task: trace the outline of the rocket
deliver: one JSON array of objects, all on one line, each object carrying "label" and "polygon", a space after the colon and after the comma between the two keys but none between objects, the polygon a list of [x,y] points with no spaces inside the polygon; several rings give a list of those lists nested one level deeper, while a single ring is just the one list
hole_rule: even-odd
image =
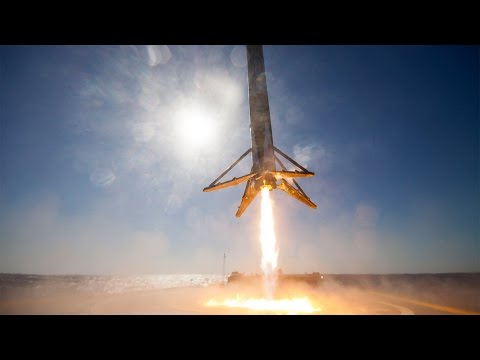
[{"label": "rocket", "polygon": [[[316,208],[316,206],[305,193],[295,179],[314,176],[314,173],[309,171],[283,152],[274,146],[272,132],[263,53],[262,45],[247,45],[248,81],[250,121],[251,147],[244,153],[225,171],[207,187],[202,190],[208,192],[234,186],[246,182],[245,190],[239,207],[235,217],[240,217],[256,196],[263,188],[267,188],[271,191],[278,188],[311,208]],[[251,154],[252,166],[249,174],[223,182],[219,182],[224,176],[248,154]],[[295,166],[295,170],[291,171],[287,170],[278,154]]]}]

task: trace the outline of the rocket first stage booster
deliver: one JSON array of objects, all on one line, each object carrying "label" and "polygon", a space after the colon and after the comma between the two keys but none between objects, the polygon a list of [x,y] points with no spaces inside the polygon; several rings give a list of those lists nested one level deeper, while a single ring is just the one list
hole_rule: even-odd
[{"label": "rocket first stage booster", "polygon": [[[284,153],[274,146],[272,132],[263,54],[262,45],[247,45],[248,78],[249,92],[251,147],[225,171],[203,191],[208,192],[237,185],[246,181],[246,187],[235,217],[240,217],[259,192],[266,187],[270,190],[278,188],[312,208],[317,208],[298,184],[294,178],[310,177],[315,174],[309,171]],[[250,174],[224,182],[217,182],[249,153],[251,153],[253,165]],[[281,155],[300,170],[288,171],[277,154]],[[277,171],[276,162],[282,170]],[[291,178],[293,185],[285,180]]]}]

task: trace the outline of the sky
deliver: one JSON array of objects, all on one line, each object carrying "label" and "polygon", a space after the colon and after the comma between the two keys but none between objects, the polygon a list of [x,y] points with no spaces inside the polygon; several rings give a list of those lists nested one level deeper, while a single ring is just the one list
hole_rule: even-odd
[{"label": "sky", "polygon": [[[0,272],[50,274],[119,274],[222,273],[224,252],[226,272],[260,273],[259,196],[238,220],[235,215],[244,190],[244,185],[208,193],[201,192],[250,146],[246,53],[243,45],[205,46],[144,45],[118,46],[74,46],[0,46]],[[274,144],[316,174],[298,182],[319,208],[311,209],[280,191],[271,191],[280,264],[284,272],[362,273],[480,272],[479,99],[479,46],[293,46],[265,45],[264,52]],[[252,162],[248,156],[231,172],[231,177],[249,173]]]}]

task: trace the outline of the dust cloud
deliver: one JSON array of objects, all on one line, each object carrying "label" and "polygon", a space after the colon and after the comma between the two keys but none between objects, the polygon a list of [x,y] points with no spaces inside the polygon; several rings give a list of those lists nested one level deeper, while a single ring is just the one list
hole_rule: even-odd
[{"label": "dust cloud", "polygon": [[[0,314],[132,314],[195,315],[278,314],[273,311],[257,311],[237,308],[211,307],[206,305],[209,300],[260,298],[265,297],[264,289],[254,282],[224,283],[221,277],[213,275],[185,275],[121,277],[103,276],[48,276],[0,274]],[[430,314],[480,314],[480,274],[476,273],[451,274],[348,275],[325,275],[321,283],[317,286],[300,283],[290,283],[280,284],[274,298],[281,299],[307,297],[314,306],[321,310],[315,313],[321,315]]]}]

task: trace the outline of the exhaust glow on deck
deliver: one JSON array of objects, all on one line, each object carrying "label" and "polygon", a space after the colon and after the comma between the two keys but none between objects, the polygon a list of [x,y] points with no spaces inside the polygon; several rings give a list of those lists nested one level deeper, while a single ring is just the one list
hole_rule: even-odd
[{"label": "exhaust glow on deck", "polygon": [[224,307],[253,310],[258,311],[272,312],[278,314],[311,314],[322,311],[314,306],[307,297],[287,299],[267,299],[257,298],[259,299],[252,298],[242,299],[238,297],[234,299],[226,299],[222,301],[209,300],[206,305],[212,307]]}]

